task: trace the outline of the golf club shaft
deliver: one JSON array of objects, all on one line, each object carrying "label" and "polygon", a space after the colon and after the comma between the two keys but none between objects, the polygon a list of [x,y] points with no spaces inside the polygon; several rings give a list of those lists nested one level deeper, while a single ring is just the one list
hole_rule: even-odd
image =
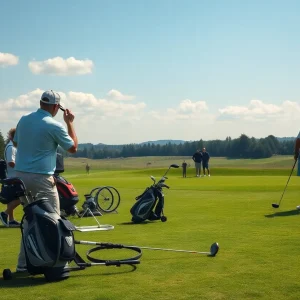
[{"label": "golf club shaft", "polygon": [[199,254],[211,254],[211,252],[201,252],[189,250],[179,250],[175,249],[161,248],[157,248],[147,247],[135,246],[133,247],[138,247],[142,249],[155,250],[167,251],[178,252],[190,253]]},{"label": "golf club shaft", "polygon": [[[168,249],[164,248],[155,248],[142,246],[128,246],[131,247],[137,247],[141,249],[158,250],[164,251],[181,252],[187,253],[202,254],[210,255],[212,253],[210,252],[203,252],[187,250]],[[75,244],[93,245],[102,245],[103,243],[88,241],[75,241]]]},{"label": "golf club shaft", "polygon": [[295,167],[297,160],[295,160],[295,161],[290,174],[286,184],[283,192],[279,202],[278,204],[278,208],[279,207],[283,198],[283,194],[284,195],[289,182]]}]

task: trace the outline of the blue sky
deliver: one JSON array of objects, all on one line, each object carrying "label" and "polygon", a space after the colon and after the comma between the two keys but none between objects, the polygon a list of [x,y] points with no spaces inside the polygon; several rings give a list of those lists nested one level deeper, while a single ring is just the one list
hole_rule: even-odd
[{"label": "blue sky", "polygon": [[140,142],[161,139],[203,140],[234,138],[243,133],[258,138],[272,134],[280,137],[297,135],[300,116],[299,81],[300,21],[298,16],[300,1],[242,1],[228,0],[220,1],[135,0],[37,1],[0,1],[0,129],[3,134],[16,125],[21,116],[37,109],[40,96],[44,90],[52,89],[61,93],[64,104],[75,113],[75,126],[80,142],[115,144]]}]

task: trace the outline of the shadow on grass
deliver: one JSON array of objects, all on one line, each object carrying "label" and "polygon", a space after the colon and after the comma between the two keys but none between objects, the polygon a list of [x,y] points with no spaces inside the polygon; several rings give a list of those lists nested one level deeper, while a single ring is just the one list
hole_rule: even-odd
[{"label": "shadow on grass", "polygon": [[[19,274],[13,273],[12,278],[11,280],[4,280],[2,277],[0,280],[0,285],[1,287],[10,288],[20,288],[28,286],[33,286],[49,284],[52,282],[47,282],[44,276],[40,275],[37,277],[27,274]],[[71,271],[70,273],[69,280],[73,277],[78,277],[85,276],[83,277],[89,276],[87,277],[104,276],[117,275],[129,273],[133,272],[137,269],[137,265],[125,265],[127,266],[122,266],[117,268],[117,272],[115,268],[114,270],[113,268],[112,272],[103,272],[98,274],[92,273],[94,274],[84,274],[85,269],[81,270]]]},{"label": "shadow on grass", "polygon": [[127,222],[119,223],[117,224],[120,225],[137,225],[135,226],[150,224],[148,223],[154,224],[158,222],[152,221],[144,221],[140,223]]},{"label": "shadow on grass", "polygon": [[[124,266],[117,267],[112,270],[119,270],[117,271],[107,272],[96,274],[95,273],[91,274],[84,274],[80,272],[83,271],[84,273],[84,270],[77,271],[75,272],[71,272],[70,277],[91,276],[89,277],[100,276],[104,276],[117,275],[129,273],[134,272],[137,268],[137,266],[135,265],[122,265]],[[112,267],[114,266],[109,266]]]},{"label": "shadow on grass", "polygon": [[299,215],[300,211],[299,213],[299,210],[291,210],[289,211],[278,212],[271,214],[265,215],[265,217],[270,218],[279,216],[277,217],[283,217],[290,216]]},{"label": "shadow on grass", "polygon": [[0,282],[1,287],[12,288],[20,288],[28,286],[32,286],[48,284],[44,277],[35,277],[28,274],[18,274],[14,273],[11,280],[4,280],[2,277],[1,280],[1,284]]}]

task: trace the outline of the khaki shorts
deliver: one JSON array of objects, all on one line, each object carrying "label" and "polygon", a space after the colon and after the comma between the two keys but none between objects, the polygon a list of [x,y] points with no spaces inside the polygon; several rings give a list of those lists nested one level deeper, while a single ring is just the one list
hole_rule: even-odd
[{"label": "khaki shorts", "polygon": [[[60,207],[59,198],[57,190],[55,181],[52,175],[49,175],[30,173],[16,171],[16,177],[21,178],[25,185],[27,193],[30,192],[33,197],[37,200],[43,198],[47,198],[50,202],[57,213],[60,215]],[[21,200],[24,204],[24,208],[33,200],[26,201],[25,197],[21,197]]]}]

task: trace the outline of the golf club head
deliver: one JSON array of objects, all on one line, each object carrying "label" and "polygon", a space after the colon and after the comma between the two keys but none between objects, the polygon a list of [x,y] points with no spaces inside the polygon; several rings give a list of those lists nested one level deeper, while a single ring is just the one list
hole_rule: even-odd
[{"label": "golf club head", "polygon": [[272,206],[274,208],[279,208],[279,204],[273,203]]},{"label": "golf club head", "polygon": [[210,248],[210,254],[207,256],[215,257],[219,250],[219,246],[217,242],[216,242],[212,244]]},{"label": "golf club head", "polygon": [[156,180],[154,176],[151,175],[150,178],[153,180],[154,184]]},{"label": "golf club head", "polygon": [[171,163],[170,168],[179,168],[179,165],[175,164],[172,164]]}]

